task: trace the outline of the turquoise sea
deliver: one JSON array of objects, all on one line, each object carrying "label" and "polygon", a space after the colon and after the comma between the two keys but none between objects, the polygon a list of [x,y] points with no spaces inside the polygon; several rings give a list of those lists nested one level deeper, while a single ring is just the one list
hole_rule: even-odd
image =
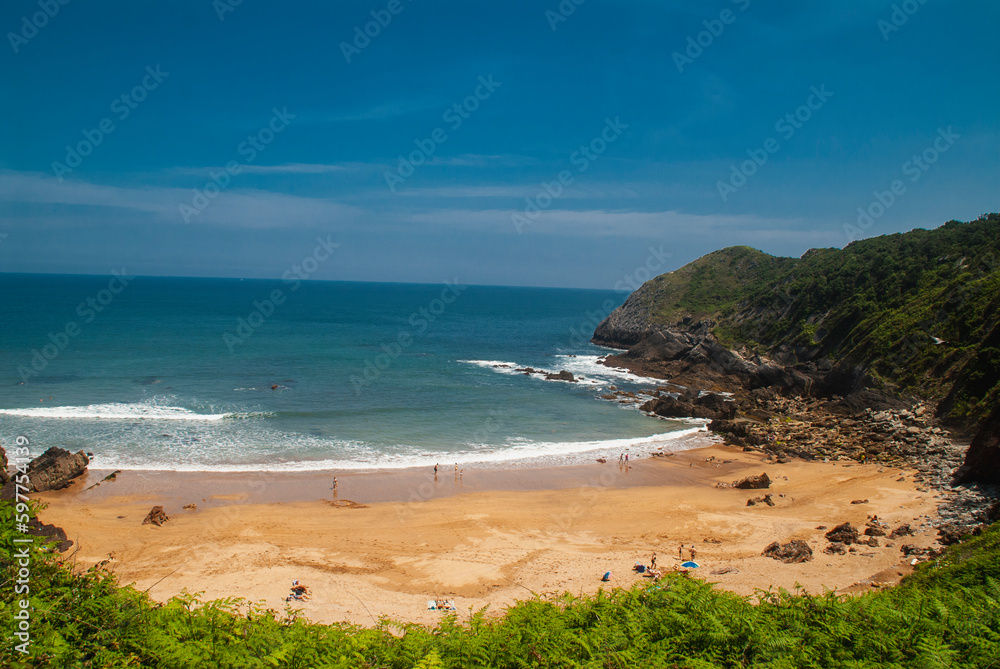
[{"label": "turquoise sea", "polygon": [[[701,423],[652,419],[635,407],[600,398],[612,385],[624,390],[650,386],[650,382],[596,362],[610,352],[587,341],[597,323],[626,297],[622,292],[539,288],[264,280],[0,274],[0,443],[8,447],[19,434],[28,437],[36,454],[53,445],[95,453],[94,468],[193,470],[264,470],[375,469],[453,463],[482,467],[566,464],[616,456],[627,447],[634,454],[694,446],[704,433]],[[522,366],[574,373],[580,382],[549,381],[513,371]]]}]

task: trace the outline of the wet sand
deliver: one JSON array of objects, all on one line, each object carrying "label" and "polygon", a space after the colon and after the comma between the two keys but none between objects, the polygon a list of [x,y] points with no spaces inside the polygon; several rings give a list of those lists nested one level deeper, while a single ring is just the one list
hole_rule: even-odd
[{"label": "wet sand", "polygon": [[[828,544],[818,526],[850,521],[860,527],[871,513],[895,526],[904,522],[916,525],[937,506],[932,493],[918,493],[908,470],[841,462],[765,463],[761,455],[717,445],[634,462],[627,471],[615,462],[548,469],[466,470],[460,477],[443,465],[436,480],[431,472],[408,470],[368,473],[229,473],[125,472],[91,490],[84,490],[109,472],[93,472],[67,490],[36,495],[51,504],[41,519],[62,526],[77,544],[75,561],[82,569],[108,558],[121,583],[132,583],[162,601],[184,590],[204,593],[202,598],[242,597],[281,611],[294,579],[310,587],[311,599],[293,603],[310,619],[323,622],[348,621],[371,626],[380,615],[407,622],[434,623],[442,615],[426,608],[427,599],[453,599],[462,618],[487,605],[493,613],[534,593],[590,593],[643,580],[631,567],[657,553],[659,566],[674,569],[693,547],[700,567],[692,573],[744,596],[773,586],[789,589],[856,591],[872,584],[895,582],[906,570],[898,548],[903,542],[929,546],[935,538],[928,532],[877,547],[858,546],[857,553],[829,556],[821,551]],[[761,491],[715,488],[716,483],[767,471],[776,507],[745,505]],[[815,552],[812,562],[788,565],[760,555],[766,544],[805,539]],[[163,505],[171,519],[161,527],[140,524],[153,504]],[[613,571],[610,584],[600,583],[602,573]],[[336,498],[331,490],[333,474],[339,479]],[[849,503],[867,497],[868,504]]]}]

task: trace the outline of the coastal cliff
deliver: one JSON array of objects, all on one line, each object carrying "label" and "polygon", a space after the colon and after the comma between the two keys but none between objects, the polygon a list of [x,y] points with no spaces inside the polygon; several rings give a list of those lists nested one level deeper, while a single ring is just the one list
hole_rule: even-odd
[{"label": "coastal cliff", "polygon": [[919,400],[928,402],[938,422],[971,437],[1000,402],[1000,214],[987,214],[969,223],[951,221],[934,230],[916,230],[853,242],[843,249],[811,249],[800,258],[779,258],[745,246],[724,248],[646,282],[594,330],[593,343],[625,350],[605,362],[691,388],[746,394],[760,389],[779,394],[835,399],[852,412],[909,406]]}]

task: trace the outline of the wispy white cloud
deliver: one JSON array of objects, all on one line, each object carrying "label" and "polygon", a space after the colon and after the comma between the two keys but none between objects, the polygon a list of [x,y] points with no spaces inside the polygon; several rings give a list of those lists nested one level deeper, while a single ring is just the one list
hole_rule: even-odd
[{"label": "wispy white cloud", "polygon": [[474,167],[511,167],[522,166],[536,161],[532,158],[527,156],[512,154],[461,154],[453,156],[446,157],[434,156],[427,164],[432,165]]},{"label": "wispy white cloud", "polygon": [[[534,197],[543,189],[539,183],[522,185],[506,185],[500,186],[488,185],[415,188],[401,188],[397,194],[407,197],[417,197],[451,199],[478,198],[514,198],[521,200],[526,197]],[[634,187],[627,185],[605,184],[588,184],[586,188],[566,187],[559,196],[563,200],[621,198],[634,198],[639,194]]]},{"label": "wispy white cloud", "polygon": [[[279,165],[240,164],[241,173],[258,174],[319,174],[350,171],[357,166],[349,163],[340,164],[287,163]],[[219,165],[209,167],[178,167],[167,170],[168,174],[205,176],[212,170],[220,170]]]},{"label": "wispy white cloud", "polygon": [[6,171],[0,171],[0,203],[65,204],[58,212],[39,213],[34,219],[38,224],[71,222],[75,214],[90,216],[94,206],[134,213],[130,220],[143,224],[167,224],[186,225],[180,210],[181,204],[191,207],[200,212],[189,217],[192,224],[240,228],[274,228],[326,226],[345,223],[358,223],[367,216],[362,210],[326,198],[312,198],[252,189],[225,189],[200,210],[194,207],[194,191],[190,189],[158,186],[124,187],[102,185],[79,180],[65,180],[61,183],[55,178],[44,174]]},{"label": "wispy white cloud", "polygon": [[[512,215],[525,216],[522,208],[474,208],[462,205],[451,209],[436,202],[433,208],[398,207],[386,209],[381,202],[370,207],[346,205],[330,198],[301,196],[255,189],[231,189],[223,191],[196,215],[191,216],[191,224],[240,229],[326,228],[359,227],[388,230],[415,227],[431,232],[459,231],[517,235]],[[724,239],[726,244],[747,244],[773,248],[778,242],[785,246],[840,246],[844,242],[841,227],[831,222],[743,215],[688,214],[672,210],[654,211],[552,208],[541,212],[521,229],[526,241],[533,235],[555,235],[565,237],[670,238],[672,242],[701,241],[707,238]],[[95,206],[124,213],[113,218],[144,225],[185,225],[179,205],[193,206],[193,189],[157,186],[119,187],[68,179],[61,182],[46,174],[0,171],[0,205],[14,203],[64,206],[41,209],[25,219],[10,217],[10,226],[58,226],[93,220]],[[524,194],[523,189],[506,186],[483,186],[428,189],[426,194],[462,202],[471,197],[505,197]]]},{"label": "wispy white cloud", "polygon": [[335,164],[313,164],[291,163],[282,165],[260,165],[248,164],[242,166],[242,171],[249,173],[266,174],[316,174],[345,171],[349,168],[345,165]]},{"label": "wispy white cloud", "polygon": [[325,117],[325,121],[336,122],[343,122],[388,119],[429,110],[446,108],[449,103],[444,98],[434,99],[427,99],[396,101],[347,111],[337,114],[332,114]]},{"label": "wispy white cloud", "polygon": [[[522,228],[524,235],[553,235],[583,237],[593,236],[685,239],[687,241],[712,237],[726,240],[726,244],[764,244],[779,240],[813,246],[843,245],[842,232],[836,225],[821,221],[809,222],[802,219],[769,218],[751,215],[733,216],[687,214],[674,211],[617,211],[600,209],[586,210],[552,209],[542,212]],[[517,233],[512,215],[524,216],[523,210],[497,209],[441,209],[414,214],[410,218],[413,222],[474,230],[509,231]]]}]

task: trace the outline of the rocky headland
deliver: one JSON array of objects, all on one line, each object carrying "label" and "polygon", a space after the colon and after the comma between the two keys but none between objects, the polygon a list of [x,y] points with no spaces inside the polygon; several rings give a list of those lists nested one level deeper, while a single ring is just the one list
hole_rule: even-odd
[{"label": "rocky headland", "polygon": [[945,545],[997,518],[1000,473],[1000,216],[992,213],[970,223],[950,222],[932,231],[923,230],[854,242],[844,249],[812,249],[799,259],[774,257],[747,247],[725,248],[647,282],[597,326],[592,342],[621,351],[607,356],[603,363],[665,381],[642,393],[613,393],[606,397],[639,402],[643,411],[663,418],[701,417],[731,445],[758,452],[777,466],[794,458],[851,461],[916,468],[915,483],[940,495],[938,514],[925,520],[939,529]]}]

